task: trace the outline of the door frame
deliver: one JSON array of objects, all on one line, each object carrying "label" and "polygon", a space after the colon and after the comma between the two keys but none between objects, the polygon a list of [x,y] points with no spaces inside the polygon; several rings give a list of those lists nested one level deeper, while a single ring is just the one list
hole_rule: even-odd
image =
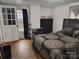
[{"label": "door frame", "polygon": [[[31,20],[30,20],[30,9],[29,9],[29,6],[18,6],[17,9],[22,10],[22,9],[26,9],[27,10],[27,14],[28,14],[28,24],[30,23]],[[28,27],[30,26],[28,25]],[[32,29],[31,32],[32,32]],[[23,32],[24,32],[24,31]],[[31,33],[32,34],[32,33]],[[23,36],[24,36],[24,35]],[[23,38],[24,38],[24,37]]]}]

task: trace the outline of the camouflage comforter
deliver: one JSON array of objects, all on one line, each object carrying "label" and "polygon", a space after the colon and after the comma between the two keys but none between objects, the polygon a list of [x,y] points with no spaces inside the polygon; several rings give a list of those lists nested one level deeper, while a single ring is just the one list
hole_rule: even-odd
[{"label": "camouflage comforter", "polygon": [[39,52],[44,58],[45,59],[79,59],[78,55],[79,53],[78,49],[79,45],[79,39],[67,36],[60,32],[54,34],[52,33],[46,34],[36,35],[32,38],[35,39],[33,41],[33,45]]}]

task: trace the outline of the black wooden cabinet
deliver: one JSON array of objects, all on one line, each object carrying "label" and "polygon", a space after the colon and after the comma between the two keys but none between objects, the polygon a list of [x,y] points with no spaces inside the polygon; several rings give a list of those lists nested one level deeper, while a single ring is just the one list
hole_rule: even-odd
[{"label": "black wooden cabinet", "polygon": [[79,29],[79,19],[64,19],[63,26],[63,28],[68,28],[69,27],[75,29]]},{"label": "black wooden cabinet", "polygon": [[[7,46],[0,47],[0,51],[1,53],[2,59],[11,59],[12,55],[11,57],[11,46],[9,45]],[[0,58],[1,58],[1,57],[0,56]]]},{"label": "black wooden cabinet", "polygon": [[43,30],[43,33],[48,33],[52,32],[53,28],[53,19],[40,19],[40,25]]}]

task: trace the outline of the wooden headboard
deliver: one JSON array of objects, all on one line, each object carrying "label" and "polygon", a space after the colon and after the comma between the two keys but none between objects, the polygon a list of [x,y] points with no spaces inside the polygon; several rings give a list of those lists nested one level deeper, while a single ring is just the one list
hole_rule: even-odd
[{"label": "wooden headboard", "polygon": [[63,26],[63,28],[65,28],[69,27],[74,29],[78,29],[79,31],[79,19],[64,19]]}]

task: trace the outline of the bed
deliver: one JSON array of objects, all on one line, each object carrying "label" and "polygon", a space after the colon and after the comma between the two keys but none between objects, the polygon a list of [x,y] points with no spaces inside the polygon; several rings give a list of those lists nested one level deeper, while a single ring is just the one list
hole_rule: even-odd
[{"label": "bed", "polygon": [[43,57],[45,59],[79,59],[78,55],[79,57],[79,50],[78,52],[79,48],[78,49],[79,45],[79,20],[77,19],[64,19],[63,26],[63,30],[60,31],[56,33],[52,33],[44,34],[34,35],[33,38],[33,45],[36,50],[37,48],[37,52],[38,50],[39,52]]}]

